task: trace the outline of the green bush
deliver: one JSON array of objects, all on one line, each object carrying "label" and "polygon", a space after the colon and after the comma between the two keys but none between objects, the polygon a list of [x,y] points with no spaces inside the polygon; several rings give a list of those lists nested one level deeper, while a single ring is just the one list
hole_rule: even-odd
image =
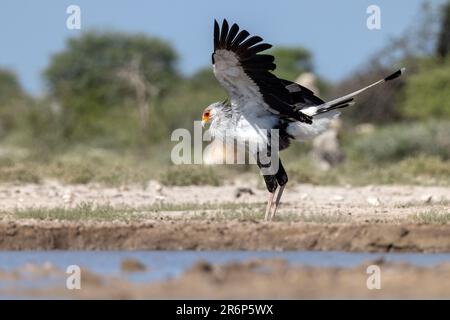
[{"label": "green bush", "polygon": [[387,162],[400,160],[409,157],[420,155],[437,156],[443,159],[450,159],[450,122],[428,121],[429,122],[406,123],[391,125],[375,130],[373,133],[359,136],[353,136],[347,147],[347,154],[354,160],[367,161],[374,163]]},{"label": "green bush", "polygon": [[312,56],[310,52],[306,49],[301,47],[294,48],[288,47],[278,47],[271,50],[267,52],[275,57],[275,62],[277,66],[276,70],[274,72],[278,77],[292,81],[294,81],[301,73],[306,72],[311,72],[313,68],[312,63]]},{"label": "green bush", "polygon": [[38,183],[41,181],[41,177],[34,170],[28,166],[21,164],[17,165],[5,166],[0,166],[0,182],[28,183]]},{"label": "green bush", "polygon": [[353,160],[349,160],[338,166],[326,171],[317,170],[311,158],[303,158],[294,163],[287,163],[286,168],[291,182],[306,183],[317,185],[357,185],[380,184],[406,184],[429,185],[450,185],[450,161],[444,161],[440,157],[432,156],[422,156],[411,157],[395,162],[374,164]]},{"label": "green bush", "polygon": [[[122,139],[124,133],[130,132],[129,142],[135,142],[137,135],[150,137],[155,130],[151,127],[159,123],[154,121],[153,109],[158,99],[163,97],[178,79],[176,67],[177,54],[170,44],[162,40],[139,34],[129,34],[117,32],[90,32],[83,33],[80,37],[68,39],[65,50],[53,56],[44,74],[51,96],[61,105],[65,120],[61,125],[64,129],[65,137],[78,141],[90,141],[92,137],[101,136]],[[126,127],[119,131],[115,130],[122,119]],[[131,127],[128,122],[134,122]]]},{"label": "green bush", "polygon": [[15,74],[8,70],[0,69],[0,104],[4,104],[5,102],[9,102],[10,100],[24,96],[23,91]]},{"label": "green bush", "polygon": [[417,119],[442,118],[450,118],[450,58],[445,64],[432,64],[430,67],[430,63],[423,67],[421,72],[411,76],[407,79],[404,91],[404,100],[402,106],[402,112],[408,117]]},{"label": "green bush", "polygon": [[169,140],[171,132],[178,128],[185,128],[192,131],[193,127],[193,121],[201,121],[202,112],[211,103],[225,100],[226,96],[225,90],[221,86],[214,76],[211,68],[207,68],[199,71],[190,77],[185,79],[174,86],[173,93],[162,100],[157,108],[157,112],[161,117],[160,122],[164,124],[165,132],[165,136],[160,138]]}]

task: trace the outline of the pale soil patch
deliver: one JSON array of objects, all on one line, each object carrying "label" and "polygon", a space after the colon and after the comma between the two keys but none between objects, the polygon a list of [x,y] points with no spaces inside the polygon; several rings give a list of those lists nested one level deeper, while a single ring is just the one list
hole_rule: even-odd
[{"label": "pale soil patch", "polygon": [[[82,203],[119,209],[125,207],[141,211],[157,209],[160,214],[166,213],[172,216],[188,217],[193,215],[213,213],[222,208],[237,209],[238,205],[229,207],[229,204],[243,203],[258,204],[257,210],[261,211],[268,195],[264,189],[258,188],[256,181],[240,181],[220,187],[206,186],[172,187],[164,187],[153,180],[145,186],[137,185],[129,185],[121,187],[105,187],[97,184],[77,185],[63,185],[54,181],[48,181],[42,184],[0,184],[0,199],[2,216],[6,218],[8,212],[25,210],[31,208],[73,208]],[[352,222],[384,221],[395,222],[400,219],[409,218],[415,214],[421,214],[429,212],[450,213],[450,187],[406,186],[375,186],[357,187],[298,185],[289,185],[284,194],[279,216],[286,212],[291,215],[350,216]],[[242,187],[251,188],[253,195],[245,193],[236,199],[236,191]]]}]

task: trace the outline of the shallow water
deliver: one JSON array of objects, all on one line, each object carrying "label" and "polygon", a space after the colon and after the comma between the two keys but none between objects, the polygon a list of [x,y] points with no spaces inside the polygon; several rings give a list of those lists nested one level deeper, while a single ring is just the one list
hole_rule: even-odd
[{"label": "shallow water", "polygon": [[[304,265],[322,267],[352,267],[381,258],[389,262],[404,262],[419,266],[432,266],[442,263],[450,263],[450,253],[441,254],[395,253],[382,254],[378,253],[360,253],[313,251],[285,251],[281,252],[273,251],[2,251],[0,255],[0,271],[14,271],[21,276],[17,279],[0,281],[0,299],[13,299],[36,298],[36,296],[16,295],[9,289],[35,289],[65,286],[67,276],[50,273],[46,276],[31,274],[25,266],[30,265],[42,266],[49,263],[64,272],[69,265],[78,265],[85,268],[94,273],[109,277],[117,277],[138,283],[143,283],[174,278],[178,276],[195,263],[201,260],[216,264],[244,261],[255,259],[267,259],[276,258],[283,259],[293,265]],[[130,273],[123,272],[120,267],[122,260],[129,258],[137,260],[146,266],[146,271]],[[40,299],[58,298],[60,297],[39,296]]]},{"label": "shallow water", "polygon": [[[310,252],[288,251],[279,252],[267,251],[2,251],[0,255],[0,269],[4,271],[16,270],[28,264],[42,265],[49,262],[64,271],[70,265],[78,265],[86,268],[92,272],[109,276],[117,276],[138,282],[147,282],[168,279],[176,277],[199,260],[220,264],[236,261],[243,261],[251,259],[261,259],[278,258],[283,259],[294,265],[303,265],[329,267],[352,267],[362,263],[380,258],[390,262],[405,262],[421,266],[431,266],[450,261],[450,253],[438,254],[408,253],[389,253],[385,254],[375,253],[358,253],[315,251]],[[127,273],[121,272],[120,265],[125,258],[133,258],[144,264],[148,269],[143,272]],[[39,287],[39,283],[33,283]]]}]

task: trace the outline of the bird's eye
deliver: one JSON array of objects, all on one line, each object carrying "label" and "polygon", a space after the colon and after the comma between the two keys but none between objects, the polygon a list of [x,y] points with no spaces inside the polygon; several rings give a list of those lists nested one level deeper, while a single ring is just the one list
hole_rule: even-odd
[{"label": "bird's eye", "polygon": [[210,116],[210,112],[205,112],[204,115],[205,117],[209,117]]}]

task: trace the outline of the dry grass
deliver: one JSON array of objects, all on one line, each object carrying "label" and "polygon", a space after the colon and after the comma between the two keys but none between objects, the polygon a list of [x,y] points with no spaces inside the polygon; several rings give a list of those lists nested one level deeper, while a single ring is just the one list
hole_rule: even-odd
[{"label": "dry grass", "polygon": [[413,216],[414,221],[417,221],[418,223],[429,224],[449,224],[450,222],[450,213],[446,212],[442,212],[434,210],[435,211],[429,211],[417,214]]},{"label": "dry grass", "polygon": [[[82,203],[74,207],[38,208],[17,209],[10,211],[6,211],[0,212],[0,216],[17,219],[55,220],[78,221],[110,221],[114,220],[125,221],[137,221],[151,219],[189,219],[187,220],[208,219],[216,221],[241,220],[253,220],[260,221],[264,218],[265,204],[261,203],[233,203],[214,204],[196,204],[192,203],[176,204],[158,204],[133,208],[125,206],[121,207],[115,207],[108,205],[97,206],[91,203]],[[307,214],[299,214],[293,211],[288,211],[277,215],[274,221],[287,222],[299,222],[324,224],[343,223],[350,222],[350,217],[342,215],[328,215],[317,212],[311,212]],[[189,215],[183,215],[183,213],[189,213]]]},{"label": "dry grass", "polygon": [[[209,167],[199,165],[169,166],[170,160],[160,158],[167,154],[170,154],[170,150],[161,150],[150,155],[122,154],[101,149],[90,149],[79,147],[67,152],[46,158],[29,155],[0,154],[0,182],[27,183],[38,183],[48,178],[53,178],[68,184],[82,184],[95,182],[111,186],[117,186],[132,183],[146,183],[151,179],[156,179],[165,185],[172,186],[201,185],[220,185],[227,179],[233,179],[249,169],[246,167],[229,165]],[[371,164],[350,159],[343,164],[328,171],[319,171],[308,157],[306,151],[294,149],[282,156],[291,181],[321,185],[334,185],[403,184],[426,185],[450,185],[450,161],[445,161],[435,156],[419,156],[390,163]],[[258,171],[256,167],[251,167],[250,170],[256,174]],[[293,153],[300,153],[295,158]]]}]

